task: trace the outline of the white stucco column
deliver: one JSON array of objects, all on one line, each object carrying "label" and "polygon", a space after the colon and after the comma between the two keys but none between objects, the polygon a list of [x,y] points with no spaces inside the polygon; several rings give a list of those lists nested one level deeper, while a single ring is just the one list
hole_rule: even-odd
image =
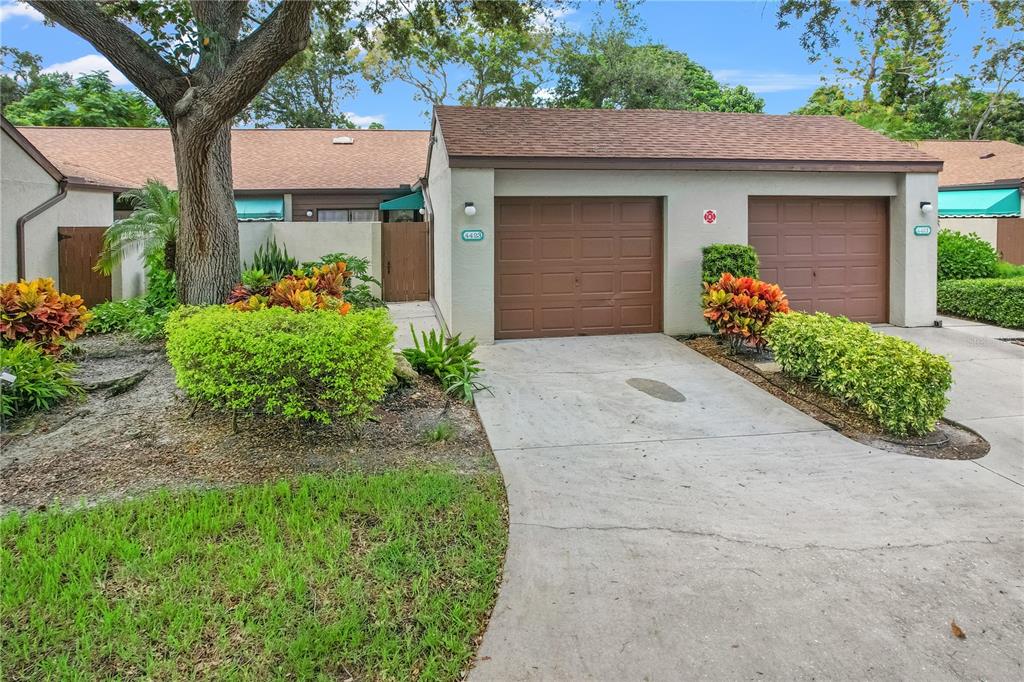
[{"label": "white stucco column", "polygon": [[[475,337],[480,343],[491,343],[494,339],[494,262],[495,256],[494,169],[474,169],[452,168],[451,235],[451,281],[452,319],[447,321],[451,331],[461,333],[464,339]],[[482,229],[485,237],[479,241],[463,241],[461,234],[466,229]],[[465,202],[472,202],[476,210],[475,216],[466,216]]]},{"label": "white stucco column", "polygon": [[[889,319],[892,324],[900,326],[931,326],[936,318],[937,218],[938,203],[937,173],[908,173],[897,177],[897,195],[892,199],[890,207],[890,294]],[[915,235],[916,226],[930,226],[930,235]],[[921,202],[930,202],[933,210],[927,214],[921,211]]]}]

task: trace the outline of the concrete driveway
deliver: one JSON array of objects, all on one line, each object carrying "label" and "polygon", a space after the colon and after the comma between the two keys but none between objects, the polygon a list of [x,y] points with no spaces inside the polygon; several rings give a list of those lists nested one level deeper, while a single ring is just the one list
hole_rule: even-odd
[{"label": "concrete driveway", "polygon": [[[494,395],[479,394],[478,407],[506,481],[510,506],[510,541],[501,593],[471,676],[475,680],[912,678],[917,679],[1021,679],[1024,654],[1024,490],[1014,473],[1024,455],[1024,438],[1012,419],[1024,419],[1021,379],[1024,348],[986,345],[984,362],[1010,360],[997,366],[1007,422],[982,416],[970,423],[991,438],[999,451],[977,462],[937,461],[873,450],[841,436],[666,336],[646,335],[504,342],[478,350]],[[988,397],[1000,391],[971,379],[954,391],[954,415],[971,414],[974,390]],[[948,344],[967,355],[974,341],[948,330],[935,330],[935,344]],[[968,633],[964,641],[950,636],[951,619]]]}]

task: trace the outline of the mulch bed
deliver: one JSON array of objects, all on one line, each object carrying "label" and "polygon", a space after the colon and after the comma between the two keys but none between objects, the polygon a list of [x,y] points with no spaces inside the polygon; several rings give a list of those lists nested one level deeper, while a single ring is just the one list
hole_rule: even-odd
[{"label": "mulch bed", "polygon": [[[195,409],[177,388],[161,342],[144,344],[119,334],[82,338],[77,345],[78,380],[92,388],[83,399],[16,423],[4,434],[0,459],[0,510],[42,509],[57,503],[68,506],[129,497],[160,488],[207,488],[259,482],[308,473],[375,472],[408,465],[439,466],[469,474],[496,471],[496,464],[474,407],[449,399],[433,380],[421,377],[414,385],[397,388],[378,406],[372,419],[354,431],[342,425],[295,424],[269,417],[240,417],[234,429],[231,415],[203,408]],[[455,437],[438,443],[427,443],[423,434],[442,420],[454,426]]]},{"label": "mulch bed", "polygon": [[935,431],[920,437],[906,438],[889,434],[863,412],[820,390],[809,383],[792,378],[779,371],[773,363],[743,353],[731,355],[727,347],[713,336],[698,336],[693,338],[679,337],[684,344],[831,428],[854,440],[870,446],[890,451],[928,458],[965,460],[983,457],[990,449],[989,443],[974,431],[952,421],[940,420]]}]

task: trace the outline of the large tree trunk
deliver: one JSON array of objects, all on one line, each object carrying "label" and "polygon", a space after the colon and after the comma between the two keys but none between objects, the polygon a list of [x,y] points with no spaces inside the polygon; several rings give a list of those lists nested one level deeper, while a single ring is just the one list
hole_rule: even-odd
[{"label": "large tree trunk", "polygon": [[180,202],[180,222],[176,248],[177,297],[182,304],[200,304],[221,303],[226,299],[233,285],[239,280],[240,260],[237,219],[233,196],[233,181],[231,163],[231,122],[221,125],[213,135],[195,135],[189,129],[190,123],[187,115],[172,126],[172,137],[176,154],[177,178]]}]

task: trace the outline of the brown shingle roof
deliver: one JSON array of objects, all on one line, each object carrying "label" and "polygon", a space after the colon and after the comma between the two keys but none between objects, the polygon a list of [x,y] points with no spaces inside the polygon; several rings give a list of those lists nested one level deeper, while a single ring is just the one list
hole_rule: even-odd
[{"label": "brown shingle roof", "polygon": [[1009,181],[1021,182],[1024,177],[1024,146],[1005,141],[965,141],[925,140],[916,143],[919,149],[944,161],[944,167],[939,176],[939,186],[953,186],[975,184],[1003,183]]},{"label": "brown shingle roof", "polygon": [[[297,129],[236,129],[231,132],[234,185],[237,190],[368,189],[394,189],[415,183],[424,172],[429,136],[426,131]],[[20,127],[22,134],[65,175],[91,184],[124,188],[141,186],[148,178],[158,179],[173,187],[177,184],[169,129]],[[354,144],[332,144],[332,139],[341,136],[353,137]]]},{"label": "brown shingle roof", "polygon": [[660,167],[672,167],[662,162],[684,162],[683,167],[741,167],[804,168],[859,167],[864,170],[912,167],[938,171],[940,161],[910,145],[893,140],[839,117],[774,115],[660,110],[613,110],[478,108],[444,106],[434,109],[453,166],[462,161],[481,166],[481,156],[509,159],[645,160]]}]

